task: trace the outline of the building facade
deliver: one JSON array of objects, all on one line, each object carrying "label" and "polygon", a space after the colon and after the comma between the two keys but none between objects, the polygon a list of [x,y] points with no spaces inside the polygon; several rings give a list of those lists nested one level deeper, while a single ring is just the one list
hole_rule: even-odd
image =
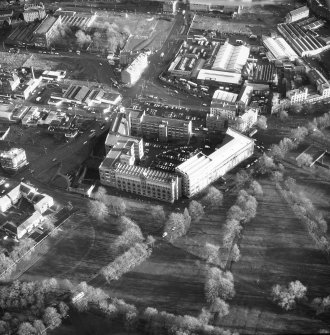
[{"label": "building facade", "polygon": [[6,171],[11,173],[15,173],[23,167],[27,165],[28,163],[26,156],[25,150],[21,148],[12,148],[12,149],[6,152],[2,152],[0,155],[0,163],[2,168]]},{"label": "building facade", "polygon": [[286,23],[291,23],[300,20],[309,16],[309,9],[307,6],[303,6],[303,7],[298,8],[289,12],[286,16]]},{"label": "building facade", "polygon": [[121,72],[121,79],[124,84],[130,87],[130,86],[134,86],[136,83],[140,78],[143,72],[144,72],[148,65],[148,57],[146,53],[140,53],[132,62],[132,63]]},{"label": "building facade", "polygon": [[228,128],[226,135],[227,139],[226,143],[212,153],[208,156],[200,152],[189,159],[185,162],[176,167],[176,171],[182,179],[182,194],[189,198],[201,191],[213,182],[226,173],[231,169],[252,155],[254,150],[254,141],[234,130]]},{"label": "building facade", "polygon": [[60,17],[47,16],[43,21],[33,33],[34,37],[34,44],[38,47],[48,48],[59,36],[59,28],[61,24],[61,17],[59,16]]}]

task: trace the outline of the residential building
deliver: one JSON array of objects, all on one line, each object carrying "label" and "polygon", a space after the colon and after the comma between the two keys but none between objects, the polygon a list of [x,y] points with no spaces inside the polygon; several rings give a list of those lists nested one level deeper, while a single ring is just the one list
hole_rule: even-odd
[{"label": "residential building", "polygon": [[14,180],[10,180],[10,179],[4,177],[0,177],[0,210],[1,212],[5,212],[14,204],[16,204],[21,197],[20,187],[20,183]]},{"label": "residential building", "polygon": [[286,92],[286,96],[290,101],[291,104],[295,104],[302,103],[305,101],[306,101],[308,94],[308,88],[306,87],[302,88],[301,88],[290,90]]},{"label": "residential building", "polygon": [[144,136],[148,138],[154,137],[164,141],[176,139],[189,139],[192,134],[192,122],[183,120],[160,117],[158,116],[147,115],[143,112],[135,118],[136,114],[131,115],[131,129],[133,134],[140,136]]},{"label": "residential building", "polygon": [[19,239],[23,237],[28,233],[32,231],[36,226],[37,228],[44,219],[44,217],[40,213],[36,211],[23,222],[16,226],[15,224],[14,230],[16,227],[16,237]]},{"label": "residential building", "polygon": [[241,72],[249,57],[250,52],[250,48],[246,46],[242,45],[238,46],[235,46],[227,42],[221,46],[215,58],[214,62],[212,66],[212,70],[232,72],[241,73]]},{"label": "residential building", "polygon": [[27,165],[28,163],[26,156],[25,150],[21,148],[13,148],[8,151],[2,152],[0,154],[0,162],[2,169],[8,172],[13,173],[17,172],[19,170],[23,167]]},{"label": "residential building", "polygon": [[238,132],[232,129],[228,128],[225,139],[219,148],[209,155],[205,155],[201,151],[183,163],[176,167],[176,171],[182,179],[182,194],[190,198],[201,191],[213,182],[226,173],[231,169],[252,155],[254,150],[254,141]]},{"label": "residential building", "polygon": [[128,86],[134,86],[136,83],[140,78],[143,72],[144,72],[148,65],[148,57],[146,53],[140,53],[132,62],[132,63],[121,72],[121,79],[124,84]]},{"label": "residential building", "polygon": [[222,131],[228,127],[236,130],[241,132],[245,132],[251,128],[257,121],[259,110],[256,108],[249,107],[242,111],[238,111],[234,114],[228,115],[228,113],[218,114],[207,114],[206,119],[206,126],[209,131]]},{"label": "residential building", "polygon": [[60,32],[59,28],[61,24],[61,16],[57,17],[55,17],[47,15],[46,17],[38,27],[33,33],[34,37],[34,41],[35,45],[39,47],[48,48],[59,36]]},{"label": "residential building", "polygon": [[289,12],[286,16],[286,23],[290,23],[309,17],[309,9],[307,6],[303,6]]}]

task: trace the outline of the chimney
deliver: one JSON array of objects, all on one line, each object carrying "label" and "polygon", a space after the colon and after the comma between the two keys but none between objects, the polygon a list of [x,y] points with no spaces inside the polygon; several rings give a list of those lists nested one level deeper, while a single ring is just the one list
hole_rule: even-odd
[{"label": "chimney", "polygon": [[32,66],[31,69],[32,78],[35,79],[34,70]]}]

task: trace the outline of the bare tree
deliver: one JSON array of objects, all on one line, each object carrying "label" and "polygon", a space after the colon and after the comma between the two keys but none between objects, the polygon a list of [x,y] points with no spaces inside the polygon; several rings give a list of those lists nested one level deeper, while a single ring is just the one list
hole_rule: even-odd
[{"label": "bare tree", "polygon": [[154,221],[161,223],[161,224],[165,222],[166,217],[163,206],[157,205],[155,206],[151,206],[150,209],[150,213]]},{"label": "bare tree", "polygon": [[303,141],[308,134],[308,132],[307,128],[303,127],[299,127],[292,130],[290,136],[295,142],[299,143]]},{"label": "bare tree", "polygon": [[51,329],[54,329],[61,325],[61,319],[60,315],[56,310],[54,307],[47,307],[44,312],[43,319],[45,325]]},{"label": "bare tree", "polygon": [[195,200],[192,200],[189,204],[189,209],[188,207],[189,213],[193,221],[198,222],[204,214],[204,210],[202,204]]},{"label": "bare tree", "polygon": [[223,196],[222,192],[215,187],[214,186],[210,186],[207,190],[207,194],[203,197],[202,202],[204,204],[207,206],[221,206],[222,204]]},{"label": "bare tree", "polygon": [[266,116],[262,115],[258,117],[257,124],[256,124],[258,128],[265,130],[263,129],[267,129],[267,120]]},{"label": "bare tree", "polygon": [[312,165],[313,161],[313,160],[312,156],[306,153],[303,153],[299,155],[296,160],[299,167],[305,166],[310,167]]},{"label": "bare tree", "polygon": [[281,121],[285,121],[288,117],[288,112],[284,110],[283,110],[279,112],[279,117]]},{"label": "bare tree", "polygon": [[232,249],[232,261],[237,262],[240,258],[241,256],[239,246],[238,248],[237,244],[234,244],[233,248]]},{"label": "bare tree", "polygon": [[211,306],[211,312],[215,314],[213,317],[222,319],[221,318],[229,314],[229,304],[228,304],[222,299],[218,297],[219,298],[216,298]]},{"label": "bare tree", "polygon": [[297,280],[298,281],[290,282],[288,288],[285,287],[277,284],[272,287],[272,297],[275,302],[277,302],[280,307],[286,310],[289,310],[294,308],[296,304],[296,301],[299,300],[303,299],[306,295],[307,289],[301,282]]},{"label": "bare tree", "polygon": [[219,246],[217,246],[213,244],[206,242],[204,246],[204,250],[206,257],[208,263],[217,263],[219,258]]},{"label": "bare tree", "polygon": [[97,200],[90,200],[88,204],[90,216],[95,217],[98,221],[103,222],[107,218],[109,214],[109,210],[107,206],[102,202]]},{"label": "bare tree", "polygon": [[257,181],[253,180],[253,182],[252,180],[249,186],[248,192],[255,196],[257,196],[261,197],[263,194],[263,190],[261,186]]},{"label": "bare tree", "polygon": [[93,199],[94,198],[98,201],[100,201],[106,204],[110,201],[109,200],[107,193],[107,191],[104,186],[99,186],[97,190],[93,195]]},{"label": "bare tree", "polygon": [[31,325],[32,324],[28,322],[24,322],[20,324],[17,334],[20,335],[32,335],[37,334],[37,332],[35,328]]}]

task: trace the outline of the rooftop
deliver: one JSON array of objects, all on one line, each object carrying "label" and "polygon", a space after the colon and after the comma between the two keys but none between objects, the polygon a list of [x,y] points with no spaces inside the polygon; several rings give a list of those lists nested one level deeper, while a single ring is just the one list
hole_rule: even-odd
[{"label": "rooftop", "polygon": [[238,95],[239,94],[228,92],[229,91],[220,90],[216,90],[213,95],[213,98],[212,103],[214,100],[218,100],[216,102],[222,101],[220,102],[234,103],[237,101]]},{"label": "rooftop", "polygon": [[190,178],[194,175],[198,174],[205,169],[212,169],[217,168],[221,165],[223,165],[241,150],[248,145],[250,145],[253,140],[230,128],[228,128],[224,142],[221,146],[208,156],[200,152],[189,159],[177,167],[177,171],[186,174],[188,174]]},{"label": "rooftop", "polygon": [[241,84],[241,74],[222,71],[213,70],[201,69],[198,74],[197,79],[200,80],[213,81],[221,83],[232,84],[238,85]]},{"label": "rooftop", "polygon": [[49,30],[54,24],[58,19],[58,18],[51,16],[47,16],[44,20],[38,27],[35,31],[34,34],[46,34]]},{"label": "rooftop", "polygon": [[20,184],[18,181],[12,180],[4,177],[0,177],[0,196],[2,197],[8,193]]}]

